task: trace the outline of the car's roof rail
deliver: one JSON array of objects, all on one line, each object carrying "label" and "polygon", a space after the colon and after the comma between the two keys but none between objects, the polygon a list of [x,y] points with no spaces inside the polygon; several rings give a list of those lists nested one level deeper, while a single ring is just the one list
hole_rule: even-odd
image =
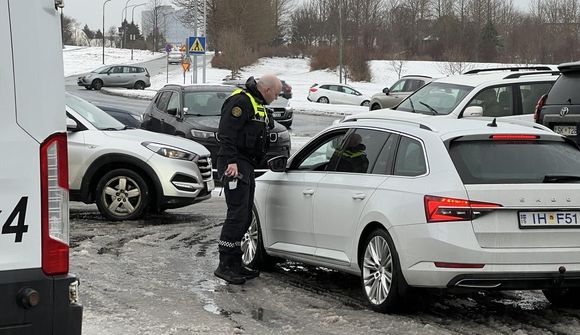
[{"label": "car's roof rail", "polygon": [[381,121],[385,121],[401,123],[410,124],[417,126],[422,129],[424,129],[429,131],[433,131],[433,129],[427,125],[423,123],[422,123],[418,120],[406,120],[395,118],[380,117],[362,116],[363,117],[358,117],[344,120],[343,122],[355,122],[361,120]]},{"label": "car's roof rail", "polygon": [[535,72],[531,72],[515,73],[507,75],[504,79],[510,79],[519,78],[523,76],[533,75],[548,74],[555,75],[559,75],[562,73],[559,71],[539,71]]},{"label": "car's roof rail", "polygon": [[432,79],[432,77],[431,76],[423,75],[405,75],[400,78],[415,77],[425,78]]},{"label": "car's roof rail", "polygon": [[483,72],[500,71],[515,71],[528,70],[545,71],[549,71],[553,70],[550,67],[546,66],[522,66],[520,67],[504,67],[496,68],[476,69],[470,70],[464,73],[465,74],[475,74]]}]

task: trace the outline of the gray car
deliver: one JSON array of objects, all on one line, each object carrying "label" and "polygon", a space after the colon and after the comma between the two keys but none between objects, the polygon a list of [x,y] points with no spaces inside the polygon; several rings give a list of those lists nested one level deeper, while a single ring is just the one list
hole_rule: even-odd
[{"label": "gray car", "polygon": [[78,78],[78,85],[90,90],[92,89],[99,90],[103,87],[121,87],[139,89],[143,89],[151,86],[149,73],[145,67],[122,65],[106,65]]},{"label": "gray car", "polygon": [[386,108],[391,108],[396,106],[412,93],[426,84],[432,81],[432,78],[427,76],[404,76],[396,82],[389,88],[387,87],[383,89],[382,93],[373,94],[370,104],[370,110],[374,110]]}]

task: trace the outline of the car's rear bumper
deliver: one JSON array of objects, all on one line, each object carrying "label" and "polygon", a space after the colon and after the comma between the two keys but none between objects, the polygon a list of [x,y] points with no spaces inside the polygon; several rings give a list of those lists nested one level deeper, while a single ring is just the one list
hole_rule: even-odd
[{"label": "car's rear bumper", "polygon": [[[419,224],[393,227],[389,230],[398,252],[402,271],[407,283],[413,286],[438,288],[475,286],[479,281],[494,283],[487,288],[501,289],[522,288],[542,288],[554,275],[557,279],[563,266],[570,277],[580,273],[580,247],[574,248],[481,248],[477,240],[470,222],[451,223]],[[480,268],[469,268],[465,265],[478,265],[484,265]],[[436,262],[448,264],[436,266]],[[528,283],[525,278],[531,278]]]}]

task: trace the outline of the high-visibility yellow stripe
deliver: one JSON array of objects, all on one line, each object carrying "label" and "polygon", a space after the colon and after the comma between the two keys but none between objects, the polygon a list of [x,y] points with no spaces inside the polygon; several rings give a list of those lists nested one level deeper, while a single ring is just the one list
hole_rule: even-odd
[{"label": "high-visibility yellow stripe", "polygon": [[269,122],[267,113],[263,105],[259,104],[252,95],[242,89],[237,89],[230,95],[232,96],[237,94],[244,93],[248,96],[252,104],[256,118],[260,120],[264,120],[266,124],[267,123]]}]

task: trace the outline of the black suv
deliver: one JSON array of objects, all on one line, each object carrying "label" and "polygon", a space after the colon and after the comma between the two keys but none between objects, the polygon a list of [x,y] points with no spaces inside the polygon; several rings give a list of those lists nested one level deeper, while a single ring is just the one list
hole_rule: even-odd
[{"label": "black suv", "polygon": [[[160,89],[144,113],[141,128],[155,132],[175,135],[191,139],[203,145],[210,151],[212,160],[216,161],[219,147],[216,136],[218,129],[221,113],[221,108],[226,98],[230,96],[237,87],[229,85],[194,85],[186,86],[169,84]],[[275,121],[275,127],[270,132],[270,148],[265,160],[282,155],[289,156],[291,147],[290,135],[287,129]],[[264,172],[267,167],[265,163],[256,172]]]},{"label": "black suv", "polygon": [[547,94],[542,96],[537,104],[534,117],[537,123],[543,124],[551,129],[555,132],[569,137],[580,145],[580,139],[578,136],[578,128],[580,124],[580,62],[573,62],[558,65],[561,74]]}]

